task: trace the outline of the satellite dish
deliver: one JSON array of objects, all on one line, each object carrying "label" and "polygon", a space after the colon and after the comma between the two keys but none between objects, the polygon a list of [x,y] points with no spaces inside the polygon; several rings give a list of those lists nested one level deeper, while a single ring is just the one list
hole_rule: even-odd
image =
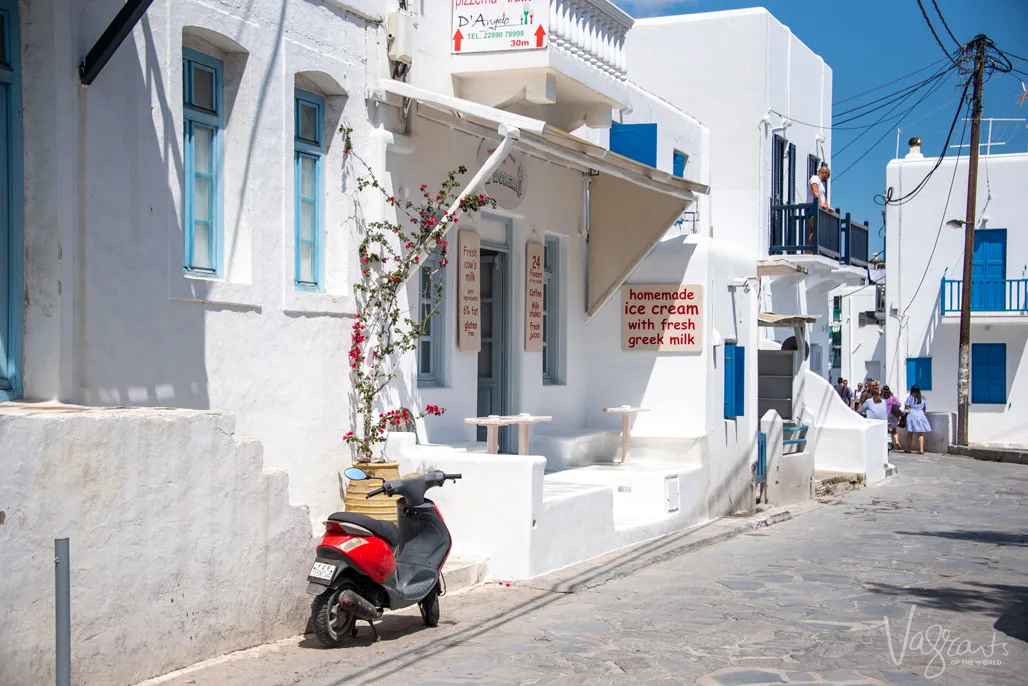
[{"label": "satellite dish", "polygon": [[884,265],[870,264],[867,267],[868,279],[869,283],[877,285],[885,285],[886,279],[886,271]]}]

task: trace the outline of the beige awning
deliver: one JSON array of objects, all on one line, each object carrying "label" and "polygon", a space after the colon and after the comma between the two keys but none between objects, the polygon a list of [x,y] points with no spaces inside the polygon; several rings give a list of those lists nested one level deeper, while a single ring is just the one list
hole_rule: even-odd
[{"label": "beige awning", "polygon": [[780,327],[782,328],[803,326],[807,324],[814,323],[819,317],[819,315],[799,314],[786,314],[764,313],[758,313],[758,326],[765,327]]},{"label": "beige awning", "polygon": [[519,147],[535,157],[564,164],[590,175],[589,238],[587,281],[587,315],[592,316],[628,277],[699,193],[709,193],[707,185],[681,178],[625,157],[548,125],[543,121],[508,112],[463,99],[423,89],[396,80],[384,80],[378,83],[383,94],[374,97],[385,98],[385,94],[413,100],[425,106],[418,114],[450,126],[457,125],[486,139],[496,139],[498,126],[514,127],[520,131]]},{"label": "beige awning", "polygon": [[688,204],[686,200],[639,186],[610,175],[601,175],[591,180],[589,208],[590,218],[587,284],[587,315],[592,316],[625,281],[682,213]]}]

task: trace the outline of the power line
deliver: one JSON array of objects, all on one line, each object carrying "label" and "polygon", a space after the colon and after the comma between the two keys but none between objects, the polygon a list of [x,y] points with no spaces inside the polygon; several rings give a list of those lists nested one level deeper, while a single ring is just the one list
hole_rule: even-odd
[{"label": "power line", "polygon": [[937,0],[932,0],[932,3],[945,29],[960,51],[963,47],[963,46],[950,29],[936,1]]},{"label": "power line", "polygon": [[[925,100],[940,88],[945,82],[945,80],[939,80],[930,88],[909,108],[904,112],[890,118],[893,119],[899,118],[901,123],[908,116]],[[835,153],[836,158],[871,131],[873,127],[883,123],[889,116],[893,112],[902,105],[902,101],[898,103],[877,121],[872,126],[861,133]],[[884,135],[863,154],[857,161],[861,159],[875,147],[888,135],[891,133],[891,126],[890,130]],[[907,98],[911,97],[914,93],[910,93]],[[840,173],[837,178],[843,174]]]},{"label": "power line", "polygon": [[[959,152],[955,161],[954,159],[954,169],[942,214],[939,227],[927,262],[920,281],[915,291],[903,313],[904,317],[909,309],[914,303],[919,292],[924,283],[929,271],[929,267],[936,251],[946,219],[959,164]],[[963,141],[966,130],[968,118],[965,117],[961,135],[959,141]]]},{"label": "power line", "polygon": [[896,100],[912,93],[940,78],[954,68],[950,64],[926,79],[900,90],[841,112],[833,114],[833,120],[837,118],[866,108],[882,101],[886,101],[879,106],[845,120],[837,122],[841,124],[867,115],[890,104]]},{"label": "power line", "polygon": [[[900,198],[894,199],[892,196],[892,188],[887,189],[885,194],[874,198],[876,203],[881,204],[903,205],[913,199],[924,187],[938,168],[940,167],[946,155],[957,121],[960,117],[967,99],[967,93],[971,83],[965,82],[960,102],[945,142],[939,157],[935,165],[912,191]],[[884,202],[878,203],[878,197],[882,197]]]},{"label": "power line", "polygon": [[923,17],[929,28],[933,37],[943,52],[949,60],[955,64],[957,63],[955,59],[946,48],[940,39],[925,9],[921,0],[916,0]]},{"label": "power line", "polygon": [[834,102],[832,106],[848,102],[891,85],[922,72],[935,67],[945,60],[941,59],[933,63],[920,68],[912,72],[860,93]]}]

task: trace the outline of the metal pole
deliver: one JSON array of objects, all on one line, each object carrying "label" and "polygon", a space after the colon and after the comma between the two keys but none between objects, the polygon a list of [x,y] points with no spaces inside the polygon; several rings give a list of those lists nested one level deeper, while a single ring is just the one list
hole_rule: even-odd
[{"label": "metal pole", "polygon": [[70,658],[71,648],[70,613],[70,577],[69,538],[55,539],[55,587],[56,629],[56,686],[71,686],[71,662]]},{"label": "metal pole", "polygon": [[970,150],[965,224],[965,239],[961,299],[961,310],[959,338],[957,444],[963,446],[968,445],[969,421],[970,321],[971,313],[972,277],[979,149],[983,78],[986,52],[986,38],[982,34],[973,39],[976,45]]}]

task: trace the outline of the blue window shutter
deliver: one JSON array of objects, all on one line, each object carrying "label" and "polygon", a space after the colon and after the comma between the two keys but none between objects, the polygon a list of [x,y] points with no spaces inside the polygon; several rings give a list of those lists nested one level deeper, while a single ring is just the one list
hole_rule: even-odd
[{"label": "blue window shutter", "polygon": [[744,416],[745,402],[745,347],[736,345],[734,357],[735,367],[735,406],[736,416]]},{"label": "blue window shutter", "polygon": [[921,358],[908,358],[906,370],[907,382],[908,388],[915,385],[919,386],[920,390],[925,391],[932,391],[932,358],[928,357]]},{"label": "blue window shutter", "polygon": [[610,131],[610,147],[611,151],[652,167],[656,167],[657,155],[657,123],[624,124],[612,123]]},{"label": "blue window shutter", "polygon": [[724,347],[724,375],[725,379],[724,390],[724,414],[725,418],[733,418],[736,416],[735,409],[736,382],[735,377],[736,345],[733,343],[726,343]]},{"label": "blue window shutter", "polygon": [[981,404],[1005,404],[1007,400],[1006,377],[1006,344],[1000,343],[978,343],[972,344],[971,357],[971,402]]},{"label": "blue window shutter", "polygon": [[687,157],[683,152],[676,150],[673,153],[673,175],[680,178],[684,178],[685,169]]}]

